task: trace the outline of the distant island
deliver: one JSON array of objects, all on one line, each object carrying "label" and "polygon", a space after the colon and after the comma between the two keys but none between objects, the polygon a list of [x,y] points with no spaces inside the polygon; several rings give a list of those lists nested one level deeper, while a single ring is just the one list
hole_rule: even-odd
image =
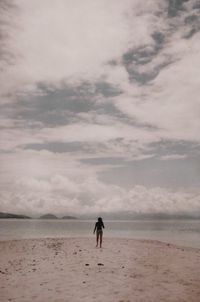
[{"label": "distant island", "polygon": [[31,219],[31,217],[24,215],[20,214],[16,214],[8,213],[0,212],[0,219],[6,219],[10,218],[21,219]]},{"label": "distant island", "polygon": [[[104,219],[113,220],[173,220],[194,219],[199,220],[200,218],[200,213],[171,213],[173,214],[165,213],[142,213],[126,212],[116,213],[112,212],[114,213],[103,213],[103,215],[102,215]],[[97,219],[95,218],[99,216],[96,213],[96,217],[87,215],[82,215],[77,218],[78,217],[68,215],[60,216],[59,214],[59,217],[53,214],[49,213],[42,215],[38,217],[31,217],[27,215],[20,214],[16,214],[4,212],[0,212],[0,219],[36,219],[63,220],[90,219]]]},{"label": "distant island", "polygon": [[58,217],[56,215],[52,214],[45,214],[41,216],[40,215],[39,219],[58,219]]},{"label": "distant island", "polygon": [[[7,213],[5,212],[0,212],[0,219],[13,219],[11,218],[16,219],[32,219],[32,217],[26,215],[20,214]],[[56,215],[49,213],[47,214],[41,215],[41,216],[37,218],[40,219],[60,219],[69,220],[73,220],[77,219],[77,217],[66,215],[62,217],[57,217]]]},{"label": "distant island", "polygon": [[62,219],[78,219],[76,217],[72,216],[63,216]]}]

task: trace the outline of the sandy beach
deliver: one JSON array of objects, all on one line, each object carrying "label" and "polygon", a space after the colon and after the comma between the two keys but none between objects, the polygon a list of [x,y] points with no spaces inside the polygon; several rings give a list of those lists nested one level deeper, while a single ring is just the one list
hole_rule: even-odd
[{"label": "sandy beach", "polygon": [[20,302],[36,301],[41,302],[95,301],[138,302],[161,302],[199,302],[200,292],[200,250],[196,249],[177,247],[173,245],[156,241],[123,239],[104,239],[102,249],[95,247],[95,238],[58,238],[54,239],[17,240],[0,242],[0,292],[1,302],[11,301]]}]

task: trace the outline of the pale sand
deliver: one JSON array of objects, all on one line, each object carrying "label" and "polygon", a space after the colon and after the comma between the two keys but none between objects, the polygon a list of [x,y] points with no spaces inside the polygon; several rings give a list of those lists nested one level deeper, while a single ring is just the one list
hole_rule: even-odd
[{"label": "pale sand", "polygon": [[200,249],[182,248],[154,241],[123,239],[112,239],[106,238],[103,242],[103,249],[95,248],[95,238],[71,238],[61,239],[49,239],[27,240],[0,242],[0,302],[11,301],[23,302],[36,301],[45,302],[92,301],[107,302],[111,301],[156,302],[172,301],[177,302],[200,302]]}]

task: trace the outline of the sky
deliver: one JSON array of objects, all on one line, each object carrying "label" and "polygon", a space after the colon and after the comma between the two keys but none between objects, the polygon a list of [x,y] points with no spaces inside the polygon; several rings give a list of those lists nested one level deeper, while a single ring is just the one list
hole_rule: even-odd
[{"label": "sky", "polygon": [[200,67],[200,0],[68,0],[1,0],[0,5],[0,178],[0,211],[38,215],[48,213],[59,215],[73,214],[77,216],[118,213],[154,214],[158,213],[200,215]]}]

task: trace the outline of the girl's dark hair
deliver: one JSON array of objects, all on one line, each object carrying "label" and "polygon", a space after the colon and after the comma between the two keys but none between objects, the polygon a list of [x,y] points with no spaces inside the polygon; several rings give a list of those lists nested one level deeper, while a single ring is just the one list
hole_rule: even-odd
[{"label": "girl's dark hair", "polygon": [[103,222],[101,217],[99,217],[98,220],[98,222],[102,223]]}]

